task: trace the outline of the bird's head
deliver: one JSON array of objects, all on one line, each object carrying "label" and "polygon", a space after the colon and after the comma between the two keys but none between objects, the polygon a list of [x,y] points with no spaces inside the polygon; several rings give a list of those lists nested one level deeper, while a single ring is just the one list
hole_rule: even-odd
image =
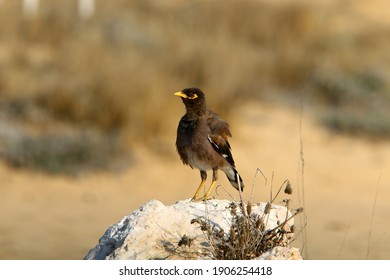
[{"label": "bird's head", "polygon": [[206,107],[205,98],[204,94],[200,89],[196,88],[186,88],[179,92],[174,93],[174,95],[181,97],[182,100],[185,105],[187,110],[195,111],[199,110],[200,111],[205,111]]}]

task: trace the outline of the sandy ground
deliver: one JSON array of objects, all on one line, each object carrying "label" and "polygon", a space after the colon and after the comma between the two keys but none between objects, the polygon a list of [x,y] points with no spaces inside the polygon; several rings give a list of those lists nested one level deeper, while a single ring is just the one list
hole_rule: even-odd
[{"label": "sandy ground", "polygon": [[[234,114],[235,121],[231,123],[234,137],[231,142],[237,167],[246,183],[245,200],[249,199],[256,169],[260,168],[268,179],[267,187],[262,177],[258,174],[254,189],[254,201],[265,201],[269,200],[271,179],[274,172],[273,186],[274,194],[285,179],[289,179],[294,189],[293,207],[304,206],[307,218],[306,239],[301,233],[295,245],[302,248],[304,243],[304,257],[311,259],[367,259],[390,259],[390,251],[388,215],[390,211],[388,201],[390,197],[390,142],[372,141],[335,135],[314,124],[309,117],[308,111],[304,109],[302,121],[302,134],[304,158],[304,188],[298,188],[303,183],[300,179],[300,111],[270,105],[253,103],[238,108]],[[0,164],[0,259],[82,259],[97,242],[108,226],[153,198],[169,204],[192,196],[199,182],[199,173],[182,165],[178,157],[163,156],[140,148],[136,155],[137,163],[122,173],[91,174],[76,178],[54,176],[23,170],[16,170]],[[238,194],[229,184],[224,175],[220,174],[219,183],[238,200]],[[219,187],[216,198],[229,198],[227,194]],[[172,135],[172,155],[174,151],[175,135]],[[302,216],[296,220],[299,226]],[[305,200],[299,199],[304,194]],[[176,128],[176,122],[171,125]]]}]

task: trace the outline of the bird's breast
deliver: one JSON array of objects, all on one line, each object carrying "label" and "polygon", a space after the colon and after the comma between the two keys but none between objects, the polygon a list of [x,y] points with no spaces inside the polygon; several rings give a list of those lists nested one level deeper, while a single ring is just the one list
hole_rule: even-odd
[{"label": "bird's breast", "polygon": [[188,163],[191,167],[196,168],[200,170],[204,170],[205,171],[210,170],[214,167],[211,165],[210,164],[208,158],[209,155],[205,155],[203,158],[199,152],[201,150],[197,150],[190,147],[189,146],[186,150],[187,155],[188,159]]},{"label": "bird's breast", "polygon": [[179,123],[177,133],[177,137],[176,144],[177,150],[183,162],[184,163],[189,165],[194,168],[201,170],[209,170],[213,168],[210,163],[215,153],[208,140],[208,129],[206,123],[201,120],[188,120],[183,117]]},{"label": "bird's breast", "polygon": [[179,123],[177,131],[176,147],[184,147],[189,146],[192,144],[192,140],[194,135],[197,123],[196,121],[192,120],[187,120],[182,118]]}]

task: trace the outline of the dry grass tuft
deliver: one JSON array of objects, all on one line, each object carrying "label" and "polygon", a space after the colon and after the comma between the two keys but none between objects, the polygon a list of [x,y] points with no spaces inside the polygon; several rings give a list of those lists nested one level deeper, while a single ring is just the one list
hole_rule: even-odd
[{"label": "dry grass tuft", "polygon": [[[252,203],[250,200],[246,205],[241,198],[240,202],[231,202],[229,209],[232,217],[230,223],[231,224],[229,232],[224,231],[207,218],[197,218],[192,220],[191,223],[198,223],[201,229],[204,233],[209,244],[212,258],[218,260],[247,260],[256,258],[271,249],[278,246],[286,247],[293,241],[292,236],[295,230],[295,226],[290,226],[289,221],[299,214],[303,212],[303,207],[290,211],[290,199],[283,200],[288,212],[284,221],[274,228],[270,229],[266,229],[268,219],[272,206],[271,202],[267,203],[264,209],[264,213],[261,215],[252,212]],[[283,186],[285,186],[285,193],[289,195],[292,193],[291,185],[287,179],[279,190],[274,199],[278,197]]]},{"label": "dry grass tuft", "polygon": [[232,202],[230,208],[232,216],[230,232],[225,232],[221,229],[215,226],[208,220],[199,218],[192,220],[192,223],[199,223],[202,230],[205,234],[210,245],[212,258],[218,260],[249,260],[258,257],[272,248],[279,246],[288,246],[291,242],[291,235],[295,229],[286,224],[291,219],[302,211],[301,209],[296,210],[288,219],[284,221],[277,227],[270,230],[265,230],[266,219],[269,213],[265,212],[262,216],[252,213],[246,213],[245,204]]}]

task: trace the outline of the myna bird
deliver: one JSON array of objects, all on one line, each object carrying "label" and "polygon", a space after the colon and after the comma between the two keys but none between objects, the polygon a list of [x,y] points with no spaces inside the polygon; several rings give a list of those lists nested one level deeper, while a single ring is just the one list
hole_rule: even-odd
[{"label": "myna bird", "polygon": [[[222,119],[215,113],[207,109],[204,92],[197,88],[187,88],[174,94],[181,98],[186,108],[186,113],[180,120],[177,131],[176,147],[181,159],[184,164],[188,165],[192,168],[196,168],[200,170],[201,182],[192,200],[205,200],[209,198],[215,186],[217,179],[218,170],[222,170],[226,175],[233,187],[242,191],[244,187],[242,179],[235,167],[235,164],[231,152],[231,148],[227,138],[231,136],[228,123]],[[206,181],[207,175],[207,170],[213,170],[213,176],[211,185],[203,197],[199,199],[199,195]]]}]

